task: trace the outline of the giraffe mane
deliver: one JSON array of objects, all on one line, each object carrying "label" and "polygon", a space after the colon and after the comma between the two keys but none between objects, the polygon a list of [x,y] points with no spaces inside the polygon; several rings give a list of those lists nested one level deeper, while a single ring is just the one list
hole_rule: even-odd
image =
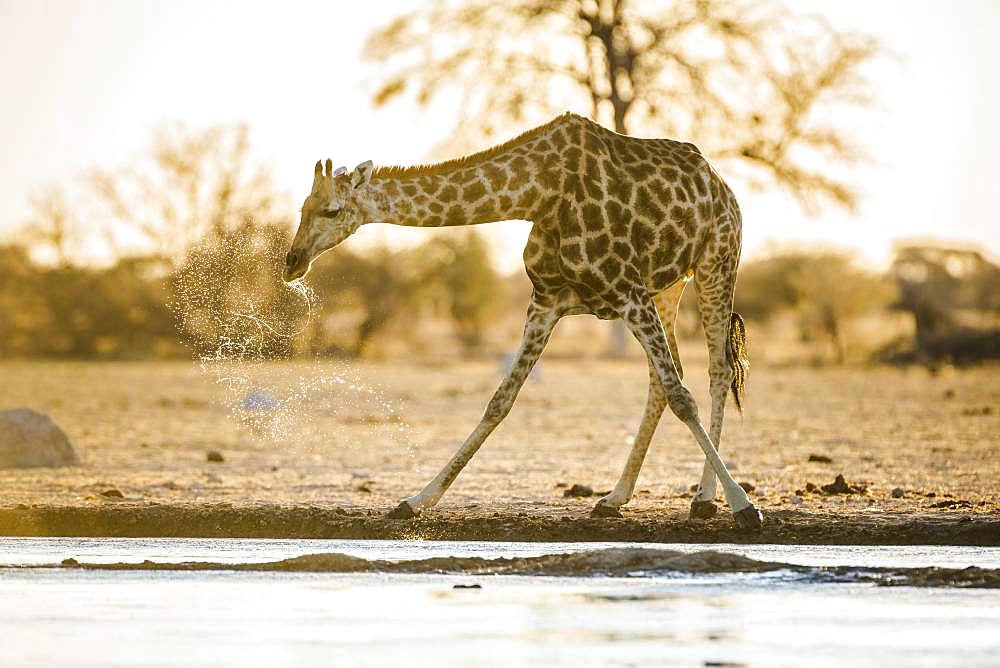
[{"label": "giraffe mane", "polygon": [[480,163],[503,153],[543,134],[573,115],[572,111],[564,113],[541,125],[530,129],[515,137],[496,145],[478,152],[436,163],[405,166],[380,166],[375,168],[372,177],[377,178],[403,178],[436,175]]}]

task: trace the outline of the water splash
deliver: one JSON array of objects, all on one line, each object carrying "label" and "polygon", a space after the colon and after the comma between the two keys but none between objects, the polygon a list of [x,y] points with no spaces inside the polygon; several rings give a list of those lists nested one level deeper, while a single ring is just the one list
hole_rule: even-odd
[{"label": "water splash", "polygon": [[309,343],[319,324],[319,302],[315,291],[301,280],[287,284],[280,277],[284,240],[252,228],[195,247],[174,277],[172,306],[182,338],[193,349],[201,371],[220,388],[220,399],[232,419],[257,443],[316,449],[340,446],[347,425],[354,438],[360,428],[368,438],[382,445],[403,447],[412,458],[412,453],[404,441],[409,428],[395,404],[383,391],[367,384],[348,365],[309,353]]}]

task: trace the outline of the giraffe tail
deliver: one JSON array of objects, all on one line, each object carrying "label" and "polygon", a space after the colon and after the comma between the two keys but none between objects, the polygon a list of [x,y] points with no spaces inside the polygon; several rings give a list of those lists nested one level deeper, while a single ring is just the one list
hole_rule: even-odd
[{"label": "giraffe tail", "polygon": [[734,400],[738,409],[742,412],[746,380],[750,366],[746,329],[743,319],[738,313],[732,312],[731,317],[726,352],[727,361],[734,374],[731,389]]}]

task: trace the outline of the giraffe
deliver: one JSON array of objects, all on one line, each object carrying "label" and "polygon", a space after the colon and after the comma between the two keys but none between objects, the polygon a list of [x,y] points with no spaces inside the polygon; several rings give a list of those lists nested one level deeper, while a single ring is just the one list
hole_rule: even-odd
[{"label": "giraffe", "polygon": [[[620,508],[629,501],[654,430],[666,406],[687,426],[706,457],[703,475],[689,510],[693,519],[713,516],[717,480],[739,528],[757,528],[763,519],[717,453],[728,394],[731,390],[739,408],[748,366],[743,320],[731,309],[741,246],[741,214],[733,193],[693,144],[664,139],[641,139],[614,133],[590,119],[568,112],[513,139],[481,152],[432,165],[377,167],[367,160],[351,171],[316,162],[311,192],[303,204],[299,226],[286,258],[283,280],[291,282],[303,277],[316,257],[342,242],[364,224],[381,223],[423,227],[472,225],[519,218],[533,223],[522,257],[532,288],[522,340],[515,359],[488,404],[479,423],[440,472],[420,492],[403,500],[387,517],[405,520],[436,504],[489,435],[506,416],[556,324],[565,315],[591,314],[602,319],[622,319],[646,353],[649,377],[648,398],[639,430],[617,484],[592,510],[593,517],[621,516]],[[674,333],[676,306],[688,281],[694,281],[709,354],[711,417],[707,433],[699,417],[697,405],[683,383]]]}]

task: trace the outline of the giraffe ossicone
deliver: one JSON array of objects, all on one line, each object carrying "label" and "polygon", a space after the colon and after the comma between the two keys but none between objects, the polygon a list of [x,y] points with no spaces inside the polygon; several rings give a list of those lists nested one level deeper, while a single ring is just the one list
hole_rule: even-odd
[{"label": "giraffe ossicone", "polygon": [[[731,390],[740,406],[748,360],[743,320],[731,309],[741,246],[741,214],[732,191],[693,144],[665,139],[641,139],[617,134],[582,116],[566,113],[507,142],[475,154],[435,164],[404,167],[374,167],[369,160],[349,172],[316,162],[312,190],[303,205],[300,223],[286,259],[285,281],[302,278],[316,257],[342,242],[364,224],[383,223],[420,227],[471,225],[515,219],[533,222],[524,252],[525,269],[534,288],[517,357],[488,404],[482,419],[445,467],[417,494],[404,500],[389,516],[407,519],[434,505],[508,412],[560,317],[588,313],[604,319],[623,319],[646,353],[649,369],[649,391],[645,412],[624,469],[613,491],[596,504],[594,516],[615,516],[630,499],[652,436],[666,406],[687,426],[706,457],[704,474],[692,504],[692,516],[705,517],[713,506],[717,480],[739,527],[759,528],[762,517],[718,456],[727,395]],[[673,327],[678,303],[687,281],[693,280],[708,348],[712,408],[709,431],[702,426],[695,401],[683,384]]]}]

